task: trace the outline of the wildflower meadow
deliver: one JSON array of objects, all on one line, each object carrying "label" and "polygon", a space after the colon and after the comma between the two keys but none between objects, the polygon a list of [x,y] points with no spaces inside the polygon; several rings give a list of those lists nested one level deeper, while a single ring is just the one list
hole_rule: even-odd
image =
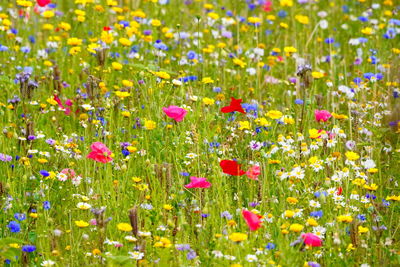
[{"label": "wildflower meadow", "polygon": [[0,266],[232,266],[308,266],[312,267],[335,266],[400,266],[400,2],[396,0],[0,0]]}]

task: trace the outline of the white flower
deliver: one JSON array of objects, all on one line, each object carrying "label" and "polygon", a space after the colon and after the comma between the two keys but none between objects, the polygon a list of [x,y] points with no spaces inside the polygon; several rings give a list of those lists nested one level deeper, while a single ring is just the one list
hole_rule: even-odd
[{"label": "white flower", "polygon": [[77,205],[78,208],[82,210],[87,210],[91,208],[92,206],[90,204],[83,202],[79,202]]},{"label": "white flower", "polygon": [[318,201],[310,200],[309,203],[310,207],[318,208],[321,207],[320,203]]},{"label": "white flower", "polygon": [[131,256],[129,257],[136,260],[140,260],[143,259],[144,255],[144,253],[136,251],[132,252],[128,252],[128,254]]},{"label": "white flower", "polygon": [[125,236],[125,239],[129,242],[136,242],[137,240],[138,239],[133,236],[127,235],[129,236]]},{"label": "white flower", "polygon": [[376,166],[375,162],[371,159],[367,159],[361,163],[365,169],[369,169],[377,167]]},{"label": "white flower", "polygon": [[42,262],[41,265],[42,266],[47,267],[55,265],[55,262],[51,260],[46,260]]},{"label": "white flower", "polygon": [[254,262],[258,260],[257,256],[255,255],[249,254],[246,256],[246,260],[249,262]]}]

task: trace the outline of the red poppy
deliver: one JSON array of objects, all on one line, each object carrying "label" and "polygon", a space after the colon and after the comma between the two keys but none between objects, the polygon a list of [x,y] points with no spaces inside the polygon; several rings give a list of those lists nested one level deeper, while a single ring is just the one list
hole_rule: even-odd
[{"label": "red poppy", "polygon": [[241,176],[245,174],[246,172],[242,170],[241,170],[240,166],[242,166],[235,161],[231,160],[222,160],[220,163],[220,167],[222,168],[223,172],[223,173],[235,176]]},{"label": "red poppy", "polygon": [[266,1],[264,5],[264,10],[265,12],[269,12],[272,11],[272,1]]},{"label": "red poppy", "polygon": [[44,7],[51,3],[51,0],[37,0],[37,4],[41,7]]},{"label": "red poppy", "polygon": [[343,188],[342,187],[338,187],[336,193],[337,195],[341,195],[343,190]]},{"label": "red poppy", "polygon": [[112,29],[108,26],[104,26],[103,29],[105,31],[109,31]]},{"label": "red poppy", "polygon": [[261,216],[254,214],[254,213],[247,210],[243,210],[242,213],[242,215],[245,220],[251,231],[255,231],[261,227],[261,219],[260,221]]},{"label": "red poppy", "polygon": [[242,113],[246,113],[242,107],[240,103],[242,102],[242,99],[236,99],[233,97],[231,97],[231,101],[229,106],[224,106],[226,107],[221,108],[221,112],[226,113],[228,113],[236,111]]}]

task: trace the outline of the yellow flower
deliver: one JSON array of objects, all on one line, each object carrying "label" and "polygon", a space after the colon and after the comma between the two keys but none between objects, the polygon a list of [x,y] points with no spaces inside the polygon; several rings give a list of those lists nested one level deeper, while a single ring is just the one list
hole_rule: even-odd
[{"label": "yellow flower", "polygon": [[376,191],[378,189],[378,185],[374,184],[370,184],[372,185],[364,185],[364,188],[371,191]]},{"label": "yellow flower", "polygon": [[94,250],[93,248],[92,254],[95,255],[100,255],[101,253],[101,251],[99,249],[95,248]]},{"label": "yellow flower", "polygon": [[233,61],[234,64],[241,67],[242,68],[244,68],[246,65],[246,63],[238,58],[234,58]]},{"label": "yellow flower", "polygon": [[314,129],[309,129],[309,135],[311,139],[315,139],[319,137],[320,135],[319,131],[318,130],[313,128]]},{"label": "yellow flower", "polygon": [[166,205],[163,205],[163,208],[168,211],[172,210],[173,208],[173,206],[168,204],[164,204]]},{"label": "yellow flower", "polygon": [[48,160],[43,158],[39,158],[38,161],[39,163],[43,164],[48,162]]},{"label": "yellow flower", "polygon": [[125,38],[121,38],[119,39],[119,43],[120,43],[124,46],[130,46],[132,43],[129,39]]},{"label": "yellow flower", "polygon": [[291,210],[287,210],[284,212],[284,216],[290,218],[292,218],[295,214],[295,212]]},{"label": "yellow flower", "polygon": [[86,222],[82,220],[78,220],[80,221],[75,221],[76,226],[81,227],[79,228],[83,228],[89,226],[89,223]]},{"label": "yellow flower", "polygon": [[241,233],[232,233],[229,237],[230,240],[235,242],[239,242],[247,240],[247,234]]},{"label": "yellow flower", "polygon": [[257,17],[249,17],[248,20],[248,22],[253,24],[257,24],[261,23],[261,18]]},{"label": "yellow flower", "polygon": [[280,0],[280,6],[285,7],[285,6],[290,7],[294,6],[293,5],[293,0]]},{"label": "yellow flower", "polygon": [[351,161],[354,161],[359,159],[361,157],[358,154],[352,151],[347,151],[345,154],[346,158]]},{"label": "yellow flower", "polygon": [[322,72],[314,71],[316,72],[312,72],[312,76],[313,78],[318,79],[322,78],[324,75]]},{"label": "yellow flower", "polygon": [[152,19],[151,21],[151,25],[155,27],[157,27],[161,26],[161,21],[157,19]]},{"label": "yellow flower", "polygon": [[339,114],[332,112],[331,115],[336,119],[340,119],[338,120],[343,119],[348,119],[348,116],[343,114]]},{"label": "yellow flower", "polygon": [[292,197],[288,197],[286,200],[287,202],[291,204],[295,204],[299,202],[297,198]]},{"label": "yellow flower", "polygon": [[167,73],[163,71],[161,71],[153,73],[158,77],[164,79],[170,79],[170,75]]},{"label": "yellow flower", "polygon": [[25,0],[17,0],[17,5],[19,6],[26,7],[30,7],[34,4],[32,2]]},{"label": "yellow flower", "polygon": [[360,31],[364,34],[368,35],[372,35],[374,32],[374,30],[370,27],[366,27],[364,28]]},{"label": "yellow flower", "polygon": [[150,130],[152,130],[156,128],[156,122],[155,122],[151,120],[145,120],[145,121],[144,125],[145,129]]},{"label": "yellow flower", "polygon": [[366,227],[364,227],[360,225],[359,227],[358,225],[358,232],[360,235],[364,233],[366,233],[370,230]]},{"label": "yellow flower", "polygon": [[395,195],[391,196],[389,196],[385,199],[387,200],[400,201],[400,195],[397,196]]},{"label": "yellow flower", "polygon": [[69,53],[71,55],[75,55],[79,53],[80,51],[81,53],[81,47],[77,46],[70,48]]},{"label": "yellow flower", "polygon": [[125,91],[117,91],[116,90],[115,95],[122,99],[124,99],[126,97],[130,96],[130,93]]},{"label": "yellow flower", "polygon": [[132,87],[133,86],[133,82],[128,80],[123,80],[122,83],[125,87]]},{"label": "yellow flower", "polygon": [[112,66],[114,70],[121,70],[123,67],[123,65],[118,62],[112,62]]},{"label": "yellow flower", "polygon": [[44,11],[41,15],[45,18],[51,18],[55,16],[55,13],[51,10],[48,10]]},{"label": "yellow flower", "polygon": [[311,226],[318,226],[318,222],[313,218],[308,218],[307,220],[307,224]]},{"label": "yellow flower", "polygon": [[302,24],[309,24],[309,20],[308,16],[301,15],[297,15],[296,14],[295,19]]},{"label": "yellow flower", "polygon": [[352,182],[354,185],[361,186],[365,184],[366,182],[365,180],[361,178],[356,178],[358,179],[354,179]]},{"label": "yellow flower", "polygon": [[112,43],[114,39],[112,34],[111,33],[107,31],[103,31],[101,34],[101,39],[104,43],[108,44]]},{"label": "yellow flower", "polygon": [[133,153],[137,151],[138,150],[137,147],[132,146],[128,146],[127,149],[130,153]]},{"label": "yellow flower", "polygon": [[202,100],[205,105],[214,105],[215,101],[216,100],[206,97],[204,98],[202,99],[204,100]]},{"label": "yellow flower", "polygon": [[128,232],[132,231],[133,228],[132,227],[129,223],[119,223],[117,226],[118,230],[126,232]]},{"label": "yellow flower", "polygon": [[304,226],[300,224],[295,223],[295,224],[290,225],[289,230],[295,232],[299,232],[303,230]]},{"label": "yellow flower", "polygon": [[251,129],[250,126],[250,125],[249,121],[241,121],[237,122],[239,123],[239,130],[250,129]]},{"label": "yellow flower", "polygon": [[277,110],[271,110],[267,112],[266,116],[267,116],[272,119],[279,119],[283,116],[282,112],[281,112]]},{"label": "yellow flower", "polygon": [[355,250],[355,246],[354,248],[353,244],[350,243],[347,248],[346,251],[349,252]]},{"label": "yellow flower", "polygon": [[67,41],[67,44],[73,46],[77,46],[82,45],[82,39],[77,38],[75,37],[71,37],[73,38],[69,38]]},{"label": "yellow flower", "polygon": [[209,12],[208,15],[208,17],[213,18],[211,19],[218,20],[219,19],[219,15],[217,13],[213,12]]},{"label": "yellow flower", "polygon": [[233,220],[228,220],[227,225],[232,227],[237,225],[237,223]]},{"label": "yellow flower", "polygon": [[213,83],[214,83],[214,79],[213,81],[210,77],[205,77],[202,79],[202,83],[206,84]]},{"label": "yellow flower", "polygon": [[297,49],[293,47],[284,47],[284,52],[288,55],[293,54],[291,53],[296,53],[297,51]]},{"label": "yellow flower", "polygon": [[347,215],[341,215],[337,217],[337,220],[340,222],[345,222],[350,223],[354,220],[353,219],[351,216]]},{"label": "yellow flower", "polygon": [[130,113],[129,111],[122,111],[121,114],[123,117],[129,118],[131,114]]},{"label": "yellow flower", "polygon": [[65,22],[62,22],[58,24],[58,27],[64,30],[65,31],[69,31],[71,29],[71,25],[70,24]]},{"label": "yellow flower", "polygon": [[161,247],[168,248],[172,246],[172,244],[170,240],[164,237],[162,237],[159,241],[154,244],[154,247]]},{"label": "yellow flower", "polygon": [[266,126],[270,126],[270,123],[266,118],[262,117],[263,118],[259,118],[255,119],[255,123],[260,126],[264,127]]}]

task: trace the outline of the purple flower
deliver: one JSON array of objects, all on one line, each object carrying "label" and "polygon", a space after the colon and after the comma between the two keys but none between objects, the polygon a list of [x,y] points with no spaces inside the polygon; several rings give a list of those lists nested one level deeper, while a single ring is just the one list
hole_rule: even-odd
[{"label": "purple flower", "polygon": [[190,260],[191,260],[197,257],[197,255],[195,251],[193,250],[192,250],[188,252],[187,255],[187,259]]},{"label": "purple flower", "polygon": [[18,222],[14,221],[10,221],[8,225],[7,226],[13,234],[14,233],[19,233],[21,229],[20,226],[20,224]]},{"label": "purple flower", "polygon": [[4,154],[0,153],[0,161],[7,162],[8,162],[12,160],[12,156],[11,156]]},{"label": "purple flower", "polygon": [[35,251],[36,249],[37,248],[33,245],[25,245],[22,247],[22,251],[30,253]]}]

